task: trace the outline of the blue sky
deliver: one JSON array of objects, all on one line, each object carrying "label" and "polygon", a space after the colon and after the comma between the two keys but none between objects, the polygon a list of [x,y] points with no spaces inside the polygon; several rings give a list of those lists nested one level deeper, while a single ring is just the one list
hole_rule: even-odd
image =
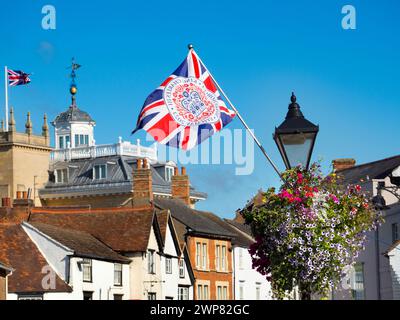
[{"label": "blue sky", "polygon": [[[399,2],[395,0],[341,1],[282,0],[278,1],[143,1],[39,1],[23,0],[3,2],[0,14],[0,65],[35,73],[29,86],[11,88],[9,104],[15,106],[17,129],[23,130],[26,112],[31,111],[35,131],[40,132],[43,113],[47,113],[50,120],[69,106],[70,98],[68,93],[69,81],[67,68],[73,55],[83,67],[78,71],[78,89],[77,102],[80,108],[90,113],[97,123],[95,131],[96,143],[116,143],[118,136],[135,141],[137,137],[144,139],[144,133],[131,137],[130,132],[133,128],[139,111],[147,95],[175,69],[187,53],[186,44],[193,43],[198,53],[252,128],[281,170],[284,166],[272,139],[273,128],[281,123],[286,113],[291,91],[295,91],[306,118],[321,126],[313,155],[315,160],[321,158],[326,172],[333,158],[354,157],[358,164],[399,154],[398,120],[400,116],[399,103],[400,46],[399,41],[400,22],[398,18]],[[224,217],[231,217],[258,189],[279,184],[276,175],[259,150],[255,150],[255,170],[251,176],[235,176],[234,165],[189,165],[188,170],[193,185],[209,194],[208,200],[199,204],[198,208],[213,211]],[[343,30],[341,26],[342,6],[352,4],[357,10],[357,30]],[[56,31],[41,29],[42,7],[47,4],[55,5],[57,21]],[[237,118],[229,125],[229,129],[242,128]],[[4,105],[4,92],[0,90],[0,105]]]}]

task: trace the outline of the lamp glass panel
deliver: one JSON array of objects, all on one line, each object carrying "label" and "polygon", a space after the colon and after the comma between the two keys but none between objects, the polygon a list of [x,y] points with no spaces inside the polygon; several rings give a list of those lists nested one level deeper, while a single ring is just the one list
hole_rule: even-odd
[{"label": "lamp glass panel", "polygon": [[300,164],[304,168],[306,167],[310,153],[310,152],[315,134],[313,133],[309,133],[305,134],[301,133],[295,134],[284,134],[281,136],[281,140],[286,153],[288,159],[287,159],[291,167],[295,167]]}]

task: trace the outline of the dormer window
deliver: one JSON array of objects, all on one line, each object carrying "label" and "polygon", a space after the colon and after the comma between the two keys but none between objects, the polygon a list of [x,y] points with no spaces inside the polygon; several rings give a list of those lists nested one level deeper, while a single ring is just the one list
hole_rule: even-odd
[{"label": "dormer window", "polygon": [[58,169],[56,170],[55,171],[55,182],[58,183],[67,183],[68,181],[68,169]]},{"label": "dormer window", "polygon": [[106,179],[106,164],[103,164],[99,165],[95,165],[93,168],[93,179],[96,180],[102,179]]},{"label": "dormer window", "polygon": [[172,167],[166,166],[165,169],[165,180],[169,182],[170,182],[172,177],[174,173],[174,168]]}]

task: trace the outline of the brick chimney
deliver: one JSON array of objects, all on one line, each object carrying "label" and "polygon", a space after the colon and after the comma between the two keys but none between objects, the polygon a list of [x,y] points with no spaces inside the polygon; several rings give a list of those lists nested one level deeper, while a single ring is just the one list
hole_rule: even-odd
[{"label": "brick chimney", "polygon": [[0,223],[20,223],[27,220],[28,222],[31,210],[34,206],[34,201],[29,198],[28,192],[24,192],[18,191],[16,194],[17,198],[13,200],[12,204],[10,198],[2,198],[2,205],[0,208]]},{"label": "brick chimney", "polygon": [[336,159],[332,161],[333,169],[334,172],[337,172],[345,169],[350,168],[354,166],[356,162],[356,160],[351,158],[346,158],[342,159]]},{"label": "brick chimney", "polygon": [[34,206],[34,201],[28,197],[28,192],[26,191],[17,191],[16,194],[16,199],[14,199],[13,203],[13,207],[30,207]]},{"label": "brick chimney", "polygon": [[2,207],[6,207],[10,208],[11,206],[11,198],[7,197],[3,197],[5,198],[2,198]]},{"label": "brick chimney", "polygon": [[186,173],[186,168],[182,166],[181,170],[181,174],[179,174],[179,172],[178,168],[175,168],[174,174],[171,178],[171,189],[172,197],[176,199],[180,199],[181,200],[188,205],[190,205],[190,184],[188,175]]},{"label": "brick chimney", "polygon": [[133,166],[132,174],[133,184],[132,206],[136,207],[141,207],[152,206],[153,199],[152,182],[152,177],[151,170],[148,163],[147,158],[143,159],[138,159],[136,163]]}]

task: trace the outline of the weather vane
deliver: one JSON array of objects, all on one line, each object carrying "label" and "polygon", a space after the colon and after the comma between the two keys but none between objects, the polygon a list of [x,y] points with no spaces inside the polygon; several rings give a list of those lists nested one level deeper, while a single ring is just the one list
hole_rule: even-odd
[{"label": "weather vane", "polygon": [[72,59],[71,66],[70,66],[66,68],[71,69],[71,73],[70,76],[72,80],[71,81],[70,88],[70,92],[72,96],[72,104],[75,105],[75,97],[74,97],[77,92],[77,88],[75,80],[76,76],[75,70],[76,70],[81,67],[81,65],[75,62],[75,58],[73,57]]}]

